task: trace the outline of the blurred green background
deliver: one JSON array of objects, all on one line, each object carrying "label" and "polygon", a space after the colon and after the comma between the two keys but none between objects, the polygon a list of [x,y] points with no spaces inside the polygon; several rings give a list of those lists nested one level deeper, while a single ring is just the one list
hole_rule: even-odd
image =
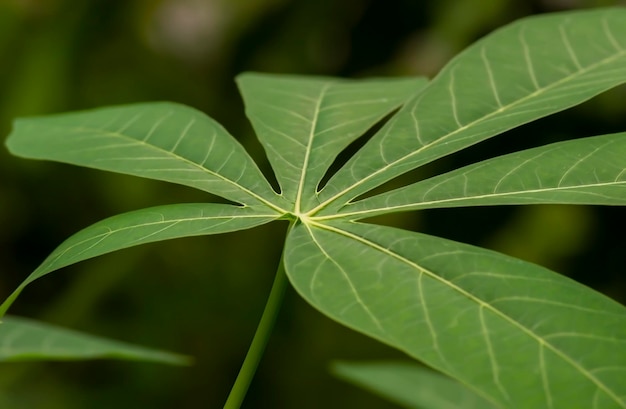
[{"label": "blurred green background", "polygon": [[[246,118],[232,77],[245,70],[349,77],[415,75],[433,76],[446,61],[477,38],[519,17],[546,12],[621,4],[625,1],[575,0],[304,1],[288,0],[0,0],[0,134],[7,135],[14,117],[142,101],[171,100],[197,107],[223,123],[269,171]],[[256,327],[280,254],[285,224],[275,223],[251,231],[159,243],[122,251],[66,268],[31,285],[10,312],[98,334],[193,355],[197,363],[191,368],[178,368],[127,362],[0,364],[0,408],[35,408],[218,408],[223,404]],[[0,151],[0,298],[5,298],[54,247],[75,231],[107,216],[152,205],[215,200],[206,194],[182,187],[52,163],[28,161],[10,157],[3,147]],[[383,218],[378,221],[487,247],[550,267],[603,292],[621,302],[626,302],[626,218],[621,208],[554,206],[432,210]],[[244,406],[248,408],[395,408],[391,404],[332,378],[327,369],[331,360],[403,358],[401,354],[331,322],[290,292],[287,296],[277,327]],[[564,139],[626,130],[626,90],[623,86],[571,110],[522,127],[438,162],[435,169],[441,171],[499,154]]]}]

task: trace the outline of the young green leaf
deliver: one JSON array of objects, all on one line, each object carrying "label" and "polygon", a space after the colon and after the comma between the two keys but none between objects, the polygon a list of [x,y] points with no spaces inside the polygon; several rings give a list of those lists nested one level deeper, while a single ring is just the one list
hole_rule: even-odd
[{"label": "young green leaf", "polygon": [[294,226],[287,240],[285,252],[285,268],[291,281],[301,295],[320,310],[339,322],[397,348],[473,388],[503,407],[554,408],[588,407],[625,408],[623,381],[626,377],[626,354],[614,352],[623,350],[626,343],[626,308],[607,298],[567,278],[535,265],[494,252],[430,236],[398,229],[352,222],[327,222],[323,224],[311,220]]},{"label": "young green leaf", "polygon": [[52,252],[36,270],[32,272],[7,300],[0,305],[0,317],[4,314],[25,286],[37,279],[53,271],[71,264],[114,251],[142,244],[176,238],[201,235],[218,234],[251,228],[277,219],[280,215],[269,210],[265,212],[254,209],[223,204],[209,204],[181,204],[153,207],[117,215],[98,222],[78,232],[66,240]]},{"label": "young green leaf", "polygon": [[314,212],[328,206],[326,214],[330,214],[354,198],[403,173],[519,125],[578,104],[602,92],[626,81],[626,8],[614,8],[583,12],[561,13],[524,19],[498,30],[479,41],[454,58],[428,86],[409,103],[354,156],[327,184],[318,197],[323,203]]},{"label": "young green leaf", "polygon": [[405,362],[337,362],[332,367],[332,371],[336,376],[349,382],[367,389],[400,405],[407,408],[422,409],[426,408],[431,409],[494,409],[498,407],[467,387],[451,379],[417,364]]},{"label": "young green leaf", "polygon": [[485,205],[528,204],[544,203],[614,205],[626,205],[626,132],[561,142],[506,155],[461,168],[420,182],[347,205],[329,218],[338,217],[362,218],[386,213],[419,209]]},{"label": "young green leaf", "polygon": [[376,80],[372,79],[355,81],[331,78],[260,74],[247,73],[239,76],[237,81],[246,106],[246,113],[265,149],[282,189],[282,194],[294,205],[294,212],[298,214],[319,204],[317,197],[318,184],[336,157],[343,149],[391,111],[398,108],[421,89],[428,81],[423,78],[393,79]]},{"label": "young green leaf", "polygon": [[188,365],[191,361],[189,357],[167,352],[106,339],[23,318],[12,316],[4,316],[0,325],[0,362],[15,361],[38,360],[44,359],[51,360],[108,359],[134,360],[176,365]]},{"label": "young green leaf", "polygon": [[6,144],[13,154],[34,159],[45,159],[176,183],[199,189],[245,205],[275,208],[282,202],[245,150],[223,127],[200,111],[174,103],[148,103],[41,117],[18,119]]}]

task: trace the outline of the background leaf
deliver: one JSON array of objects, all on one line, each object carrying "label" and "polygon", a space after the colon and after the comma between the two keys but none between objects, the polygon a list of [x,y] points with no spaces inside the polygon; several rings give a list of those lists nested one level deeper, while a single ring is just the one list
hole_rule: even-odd
[{"label": "background leaf", "polygon": [[36,270],[32,272],[0,307],[0,316],[5,313],[25,286],[40,277],[65,266],[100,255],[125,248],[142,244],[176,238],[201,235],[217,234],[246,229],[277,219],[280,215],[269,212],[265,214],[254,209],[229,205],[208,203],[206,204],[181,204],[152,207],[122,214],[105,219],[90,226],[73,235],[56,248]]},{"label": "background leaf", "polygon": [[237,81],[246,106],[246,113],[252,124],[259,139],[263,145],[282,189],[282,194],[295,205],[295,211],[300,212],[319,204],[317,197],[317,187],[325,173],[340,152],[382,118],[418,92],[427,82],[426,78],[349,80],[334,78],[313,77],[246,73],[237,77]]},{"label": "background leaf", "polygon": [[215,194],[238,203],[276,208],[272,203],[279,202],[279,198],[272,189],[254,162],[239,143],[219,124],[201,112],[189,107],[173,103],[148,103],[100,109],[35,118],[17,119],[7,145],[12,154],[29,158],[53,160],[93,168],[177,183]]},{"label": "background leaf", "polygon": [[340,378],[378,394],[406,408],[423,409],[485,409],[498,407],[461,384],[449,378],[417,364],[405,362],[337,362],[332,367],[332,372]]},{"label": "background leaf", "polygon": [[578,104],[602,92],[626,81],[626,8],[590,10],[583,13],[563,13],[520,20],[485,37],[454,58],[441,72],[414,100],[409,103],[338,172],[320,193],[320,199],[327,208],[322,214],[331,214],[346,202],[403,173],[519,125]]},{"label": "background leaf", "polygon": [[397,211],[465,206],[550,203],[573,204],[626,205],[626,132],[562,142],[498,157],[462,168],[345,206],[338,215],[360,218]]},{"label": "background leaf", "polygon": [[626,408],[623,385],[626,374],[626,354],[619,353],[626,343],[626,309],[622,305],[571,280],[538,266],[491,251],[400,229],[357,223],[320,224],[310,221],[294,226],[288,238],[285,256],[286,271],[296,289],[310,303],[335,320],[395,347],[481,392],[502,406],[563,408],[580,407]]},{"label": "background leaf", "polygon": [[139,346],[85,334],[32,320],[13,316],[4,316],[0,325],[0,361],[53,360],[116,359],[144,361],[176,365],[186,365],[190,364],[190,358],[177,354]]}]

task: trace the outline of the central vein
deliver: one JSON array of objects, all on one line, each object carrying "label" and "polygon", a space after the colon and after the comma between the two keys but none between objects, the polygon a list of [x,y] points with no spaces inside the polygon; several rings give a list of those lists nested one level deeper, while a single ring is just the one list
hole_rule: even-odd
[{"label": "central vein", "polygon": [[312,150],[312,146],[316,131],[321,105],[325,94],[331,83],[326,83],[323,87],[320,92],[314,111],[309,134],[306,146],[305,156],[304,157],[299,181],[298,190],[295,201],[294,208],[295,214],[298,215],[302,213],[301,210],[302,195],[304,187],[304,183]]}]

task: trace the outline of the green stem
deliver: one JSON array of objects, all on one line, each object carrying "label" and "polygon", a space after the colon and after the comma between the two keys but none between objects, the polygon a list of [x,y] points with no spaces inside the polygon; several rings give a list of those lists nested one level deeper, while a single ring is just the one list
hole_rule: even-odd
[{"label": "green stem", "polygon": [[275,321],[278,314],[285,290],[288,282],[284,267],[283,257],[281,257],[280,263],[266,304],[260,321],[248,351],[223,409],[238,409],[243,401],[247,391],[269,339]]}]

